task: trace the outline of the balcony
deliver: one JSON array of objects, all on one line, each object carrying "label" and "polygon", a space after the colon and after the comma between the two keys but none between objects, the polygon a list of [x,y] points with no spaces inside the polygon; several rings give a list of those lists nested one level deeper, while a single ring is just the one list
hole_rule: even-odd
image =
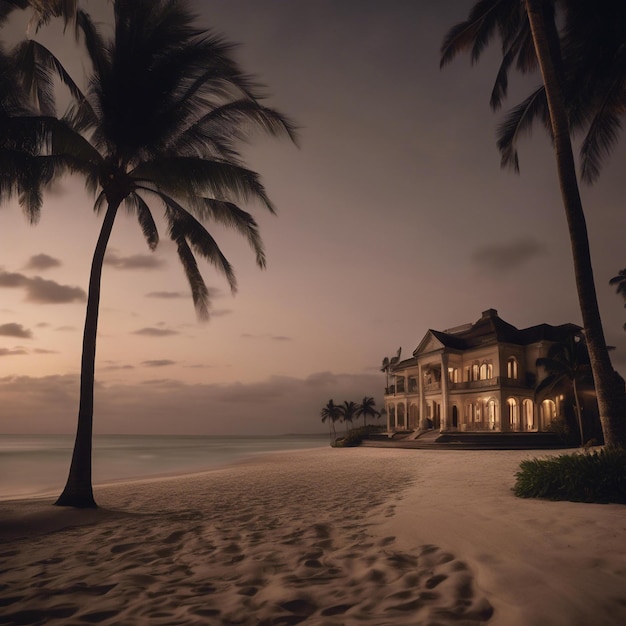
[{"label": "balcony", "polygon": [[525,380],[509,378],[504,376],[499,376],[488,379],[471,381],[467,381],[454,383],[450,383],[450,390],[471,389],[479,389],[491,387],[508,387],[531,388],[535,385],[529,383],[531,380],[531,376],[527,376]]}]

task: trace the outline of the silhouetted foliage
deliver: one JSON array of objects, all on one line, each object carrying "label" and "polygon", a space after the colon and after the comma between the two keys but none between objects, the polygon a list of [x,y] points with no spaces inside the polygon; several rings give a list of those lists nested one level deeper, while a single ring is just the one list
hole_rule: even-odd
[{"label": "silhouetted foliage", "polygon": [[[624,401],[616,383],[604,336],[593,276],[586,223],[579,191],[570,135],[575,110],[581,121],[592,114],[595,132],[584,154],[589,180],[594,178],[593,170],[614,144],[619,123],[615,118],[616,112],[623,113],[626,34],[623,3],[554,2],[549,0],[479,0],[470,11],[469,19],[451,28],[443,42],[441,64],[446,64],[459,52],[468,50],[475,62],[494,37],[499,36],[502,44],[502,62],[492,94],[492,106],[498,107],[506,93],[508,72],[515,61],[518,71],[526,72],[538,66],[544,85],[513,112],[519,123],[509,118],[500,130],[510,139],[499,144],[504,163],[518,167],[516,140],[525,126],[520,122],[540,116],[553,139],[562,200],[568,224],[577,291],[596,389],[605,442],[610,446],[626,443],[626,426],[622,417]],[[593,5],[601,13],[620,4],[616,14],[621,25],[608,34],[609,23],[603,18],[604,26],[585,24],[585,11]],[[597,67],[596,61],[606,54],[605,62],[611,61],[612,72]],[[611,53],[603,49],[603,33],[611,42]],[[593,58],[598,76],[590,67],[589,58]],[[557,8],[565,13],[563,18],[554,16]],[[574,84],[579,91],[576,98],[571,97]],[[534,50],[534,60],[530,48],[530,39]],[[589,81],[590,90],[586,90],[585,80]]]},{"label": "silhouetted foliage", "polygon": [[[94,210],[105,215],[92,262],[83,345],[78,429],[68,483],[56,504],[75,506],[95,506],[91,486],[91,450],[95,354],[102,265],[113,224],[121,205],[136,218],[151,251],[157,248],[160,236],[152,212],[155,207],[162,209],[169,237],[174,243],[190,286],[198,317],[209,317],[210,295],[195,257],[203,258],[226,277],[233,293],[236,289],[235,272],[204,225],[211,222],[234,229],[249,242],[260,268],[265,267],[265,253],[255,219],[236,204],[253,200],[272,213],[274,209],[257,174],[244,166],[237,146],[255,130],[295,140],[294,125],[280,113],[261,104],[260,88],[231,58],[232,45],[211,32],[196,27],[187,3],[179,0],[117,0],[113,2],[114,36],[108,39],[81,9],[76,13],[76,27],[88,53],[90,71],[84,92],[46,48],[31,38],[17,47],[14,57],[21,72],[21,83],[42,116],[30,119],[31,136],[41,139],[27,151],[21,146],[1,156],[0,199],[18,191],[20,204],[34,220],[41,206],[43,188],[55,178],[69,172],[84,176],[87,189],[96,195]],[[73,102],[62,117],[56,117],[56,77],[67,87]]]},{"label": "silhouetted foliage", "polygon": [[530,459],[521,462],[513,490],[516,496],[526,498],[543,498],[553,500],[566,500],[578,502],[613,503],[626,504],[626,449],[615,447],[603,450],[554,457],[546,459]]}]

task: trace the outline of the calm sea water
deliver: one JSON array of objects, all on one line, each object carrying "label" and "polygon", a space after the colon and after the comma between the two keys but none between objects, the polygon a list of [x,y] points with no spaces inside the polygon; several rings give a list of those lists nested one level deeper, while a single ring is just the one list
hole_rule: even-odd
[{"label": "calm sea water", "polygon": [[[148,436],[134,435],[94,436],[93,465],[93,484],[124,479],[146,477],[159,475],[191,473],[226,465],[268,452],[328,446],[328,435],[314,435],[254,436]],[[0,499],[8,499],[43,495],[62,491],[68,473],[74,439],[74,435],[0,435]]]}]

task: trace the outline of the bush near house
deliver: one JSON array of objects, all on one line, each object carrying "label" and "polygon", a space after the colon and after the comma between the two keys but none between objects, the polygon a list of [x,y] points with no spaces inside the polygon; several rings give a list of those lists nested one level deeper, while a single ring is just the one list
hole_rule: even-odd
[{"label": "bush near house", "polygon": [[622,448],[609,448],[598,451],[588,451],[560,456],[542,460],[536,459],[522,461],[513,490],[516,496],[526,498],[541,498],[553,500],[565,500],[577,502],[626,504],[626,450]]}]

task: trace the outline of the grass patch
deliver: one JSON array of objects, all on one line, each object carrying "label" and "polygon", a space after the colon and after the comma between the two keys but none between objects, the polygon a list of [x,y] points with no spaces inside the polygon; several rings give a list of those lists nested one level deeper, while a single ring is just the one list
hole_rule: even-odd
[{"label": "grass patch", "polygon": [[516,496],[524,498],[541,498],[553,500],[565,500],[577,502],[604,503],[615,503],[626,504],[626,450],[622,448],[611,448],[598,451],[589,451],[573,454],[562,455],[543,460],[536,459],[521,461],[520,469],[516,474],[516,482],[512,490]]}]

